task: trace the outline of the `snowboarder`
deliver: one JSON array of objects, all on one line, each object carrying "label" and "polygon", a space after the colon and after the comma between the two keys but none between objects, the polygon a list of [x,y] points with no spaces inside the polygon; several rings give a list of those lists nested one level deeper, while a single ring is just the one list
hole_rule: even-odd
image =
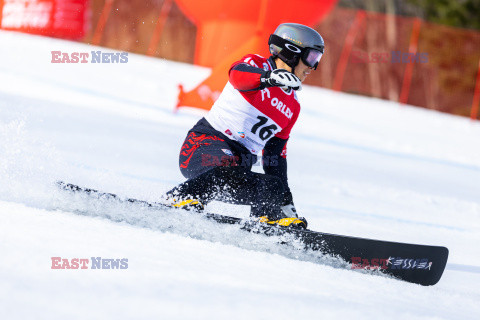
[{"label": "snowboarder", "polygon": [[[288,183],[287,174],[286,145],[292,128],[297,120],[300,110],[300,105],[296,94],[311,71],[316,69],[324,51],[324,41],[318,32],[304,25],[292,23],[285,23],[279,25],[268,41],[271,56],[267,59],[259,55],[249,54],[233,64],[229,71],[229,80],[219,97],[207,115],[196,123],[188,133],[180,151],[179,164],[181,172],[188,180],[168,192],[167,199],[176,207],[203,209],[203,205],[212,200],[218,200],[251,206],[251,216],[265,223],[306,228],[308,224],[304,218],[298,218]],[[257,161],[257,153],[263,150],[262,163],[265,174],[251,172],[252,167]]]}]

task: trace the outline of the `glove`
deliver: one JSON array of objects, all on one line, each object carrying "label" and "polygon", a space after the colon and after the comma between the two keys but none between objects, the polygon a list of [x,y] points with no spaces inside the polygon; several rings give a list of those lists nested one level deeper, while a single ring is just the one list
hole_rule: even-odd
[{"label": "glove", "polygon": [[275,87],[273,86],[281,87],[286,89],[289,88],[300,91],[302,87],[301,86],[301,82],[299,78],[292,73],[286,70],[282,69],[278,69],[271,71],[267,71],[265,75],[261,77],[261,82],[265,84],[268,87]]},{"label": "glove", "polygon": [[281,207],[281,208],[283,212],[287,217],[291,217],[298,218],[298,216],[295,208],[293,204],[289,204]]}]

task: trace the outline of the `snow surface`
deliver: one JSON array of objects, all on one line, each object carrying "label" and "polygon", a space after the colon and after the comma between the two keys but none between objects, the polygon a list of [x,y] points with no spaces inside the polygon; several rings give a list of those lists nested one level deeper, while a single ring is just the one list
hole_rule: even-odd
[{"label": "snow surface", "polygon": [[[62,180],[128,197],[154,201],[165,191],[184,180],[178,169],[178,152],[188,129],[203,115],[202,111],[185,108],[173,114],[179,83],[190,89],[209,74],[209,69],[131,54],[127,64],[51,64],[51,50],[68,52],[113,51],[75,43],[2,31],[0,38],[0,318],[5,319],[299,319],[329,319],[341,317],[360,319],[477,319],[480,313],[480,124],[467,119],[380,100],[307,87],[299,93],[302,104],[302,112],[289,142],[289,179],[298,211],[308,219],[311,229],[332,233],[396,241],[447,246],[451,253],[443,279],[434,287],[425,287],[352,270],[335,260],[278,246],[269,238],[244,233],[231,226],[221,226],[184,213],[160,212],[106,202],[92,203],[80,196],[67,195],[57,190],[53,182]],[[128,258],[128,270],[51,270],[51,257],[74,258]],[[208,210],[240,216],[248,214],[248,208],[214,203]]]}]

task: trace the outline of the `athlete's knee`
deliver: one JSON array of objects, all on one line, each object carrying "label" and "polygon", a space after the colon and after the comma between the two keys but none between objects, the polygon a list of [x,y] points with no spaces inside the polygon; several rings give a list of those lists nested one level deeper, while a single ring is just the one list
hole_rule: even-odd
[{"label": "athlete's knee", "polygon": [[192,166],[184,167],[180,166],[180,171],[183,176],[187,179],[192,179],[210,170],[212,169],[210,168],[208,168],[196,166]]}]

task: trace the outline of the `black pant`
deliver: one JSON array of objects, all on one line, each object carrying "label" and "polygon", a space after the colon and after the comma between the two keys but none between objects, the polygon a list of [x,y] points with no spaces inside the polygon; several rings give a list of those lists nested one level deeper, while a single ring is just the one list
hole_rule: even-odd
[{"label": "black pant", "polygon": [[283,200],[284,188],[279,178],[274,176],[252,172],[250,170],[240,167],[223,167],[219,166],[205,172],[194,178],[188,180],[168,192],[169,195],[185,199],[191,198],[198,199],[203,203],[207,203],[213,200],[217,200],[237,204],[251,205],[251,215],[259,217],[266,215],[271,219],[278,219],[283,217],[282,212],[280,207]]},{"label": "black pant", "polygon": [[205,119],[201,119],[189,132],[180,151],[179,164],[181,172],[188,180],[168,192],[168,194],[183,198],[191,197],[199,200],[205,204],[213,200],[246,205],[251,205],[251,216],[267,216],[272,219],[277,219],[283,217],[281,207],[284,196],[284,187],[281,179],[276,176],[252,172],[251,169],[257,160],[256,156],[252,154],[245,148],[237,142],[231,140],[221,133],[212,128]]}]

